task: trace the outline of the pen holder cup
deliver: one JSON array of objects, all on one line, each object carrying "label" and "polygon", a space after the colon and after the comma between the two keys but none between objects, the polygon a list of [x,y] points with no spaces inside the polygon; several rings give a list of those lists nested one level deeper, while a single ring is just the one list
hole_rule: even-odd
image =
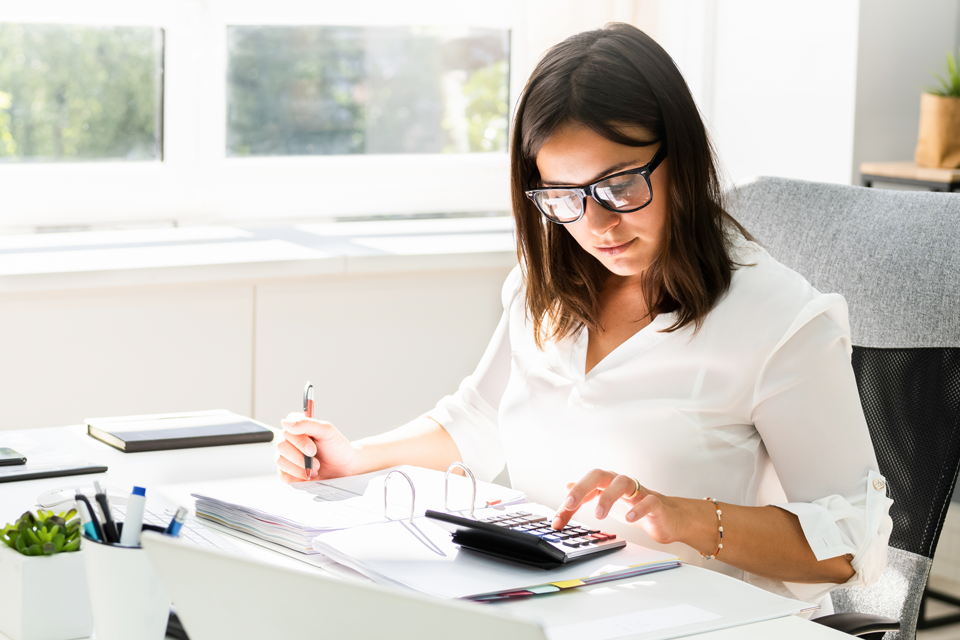
[{"label": "pen holder cup", "polygon": [[[171,602],[145,550],[139,547],[124,547],[91,540],[84,535],[83,546],[96,636],[97,640],[164,640]],[[162,527],[144,524],[143,530],[163,532]]]}]

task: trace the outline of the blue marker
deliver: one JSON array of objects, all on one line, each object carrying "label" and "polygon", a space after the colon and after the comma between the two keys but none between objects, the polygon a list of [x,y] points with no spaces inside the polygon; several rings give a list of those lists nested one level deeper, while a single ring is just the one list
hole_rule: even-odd
[{"label": "blue marker", "polygon": [[183,507],[179,507],[176,513],[166,529],[164,533],[172,536],[177,537],[188,514],[188,509]]}]

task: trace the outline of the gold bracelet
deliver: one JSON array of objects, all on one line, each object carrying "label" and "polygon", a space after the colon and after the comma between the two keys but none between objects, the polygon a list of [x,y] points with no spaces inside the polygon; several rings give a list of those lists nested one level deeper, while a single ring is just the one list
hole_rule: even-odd
[{"label": "gold bracelet", "polygon": [[718,528],[720,536],[720,540],[718,548],[715,553],[711,555],[706,555],[700,552],[700,556],[708,560],[714,560],[723,547],[723,529],[721,517],[722,510],[721,512],[718,501],[710,497],[706,497],[704,500],[712,501],[716,508],[716,512],[718,519]]}]

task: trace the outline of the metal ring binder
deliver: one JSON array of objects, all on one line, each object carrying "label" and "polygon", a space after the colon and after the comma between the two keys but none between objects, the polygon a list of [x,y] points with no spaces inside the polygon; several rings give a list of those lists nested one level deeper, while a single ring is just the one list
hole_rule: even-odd
[{"label": "metal ring binder", "polygon": [[412,525],[413,523],[415,509],[416,493],[414,484],[410,477],[404,472],[398,469],[394,469],[388,473],[383,482],[384,494],[384,514],[386,517],[388,504],[387,499],[387,485],[390,478],[393,474],[399,474],[406,479],[411,489],[411,502],[409,520]]},{"label": "metal ring binder", "polygon": [[449,467],[444,476],[444,510],[449,511],[448,503],[449,477],[455,468],[462,468],[472,482],[472,494],[470,506],[470,517],[474,519],[474,514],[476,501],[477,487],[477,482],[473,473],[463,464],[459,462],[454,462]]}]

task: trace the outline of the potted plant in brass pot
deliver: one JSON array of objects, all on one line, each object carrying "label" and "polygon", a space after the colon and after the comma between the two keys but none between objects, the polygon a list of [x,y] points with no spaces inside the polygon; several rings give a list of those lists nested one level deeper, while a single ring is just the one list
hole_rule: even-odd
[{"label": "potted plant in brass pot", "polygon": [[92,633],[93,623],[84,560],[80,551],[80,519],[75,510],[57,515],[50,511],[39,510],[37,514],[27,511],[14,523],[0,529],[0,600],[0,632],[16,640],[68,640],[87,637]]},{"label": "potted plant in brass pot", "polygon": [[915,163],[921,167],[954,168],[960,167],[960,71],[957,60],[952,54],[947,53],[947,76],[943,77],[938,74],[933,73],[940,83],[938,87],[928,89],[921,97],[921,108],[918,141],[915,153]]}]

